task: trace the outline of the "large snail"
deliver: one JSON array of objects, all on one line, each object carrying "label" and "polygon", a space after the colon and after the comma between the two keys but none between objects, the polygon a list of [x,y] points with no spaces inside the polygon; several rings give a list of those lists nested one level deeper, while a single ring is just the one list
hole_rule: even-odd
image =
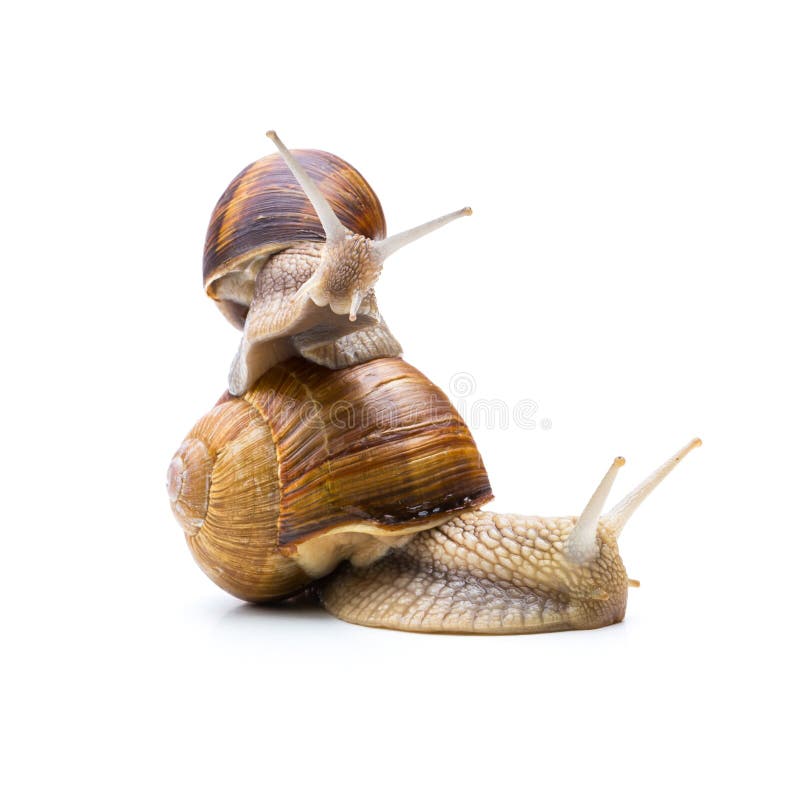
[{"label": "large snail", "polygon": [[288,150],[273,130],[268,133],[280,152],[250,164],[232,181],[215,206],[207,233],[203,268],[205,289],[232,323],[243,330],[242,341],[229,373],[229,392],[240,396],[271,366],[295,354],[334,369],[382,357],[399,355],[402,349],[380,316],[373,287],[380,274],[383,261],[401,247],[472,211],[467,207],[386,239],[386,222],[378,198],[359,172],[337,156],[318,150]]},{"label": "large snail", "polygon": [[373,287],[385,258],[401,246],[469,212],[467,208],[387,239],[380,202],[358,172],[340,158],[320,151],[290,151],[270,132],[281,154],[251,164],[233,181],[215,207],[207,237],[204,264],[205,287],[228,319],[244,331],[230,374],[228,392],[192,429],[168,466],[168,490],[172,507],[197,562],[214,582],[239,598],[255,602],[279,601],[309,590],[340,618],[360,624],[429,632],[518,633],[601,627],[624,618],[629,580],[619,554],[616,539],[636,507],[700,440],[690,442],[604,516],[601,510],[623,459],[616,458],[580,516],[551,518],[498,514],[480,510],[493,497],[483,462],[468,428],[440,389],[399,357],[400,348],[378,312]]},{"label": "large snail", "polygon": [[622,459],[616,459],[580,516],[551,518],[497,514],[478,510],[492,495],[480,456],[468,429],[441,391],[400,358],[379,359],[342,370],[332,370],[295,358],[273,368],[239,399],[228,394],[193,427],[170,464],[168,478],[170,500],[196,561],[213,581],[236,596],[253,602],[277,600],[313,587],[331,612],[348,622],[426,632],[515,633],[598,627],[620,621],[624,617],[629,582],[617,548],[617,537],[637,506],[699,440],[687,445],[607,514],[600,513]]}]

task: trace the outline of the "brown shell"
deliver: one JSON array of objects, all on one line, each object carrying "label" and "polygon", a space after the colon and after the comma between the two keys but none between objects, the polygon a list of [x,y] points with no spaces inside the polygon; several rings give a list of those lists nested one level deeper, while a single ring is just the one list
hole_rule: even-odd
[{"label": "brown shell", "polygon": [[277,552],[275,517],[278,504],[278,472],[276,455],[268,425],[253,407],[239,400],[219,403],[196,424],[173,458],[168,471],[168,490],[174,513],[184,530],[187,542],[197,563],[216,584],[237,597],[253,601],[289,595],[308,582],[308,578],[295,563]]},{"label": "brown shell", "polygon": [[274,367],[240,398],[227,396],[193,428],[170,466],[170,497],[195,557],[212,580],[232,593],[247,600],[262,600],[287,595],[312,581],[292,560],[298,548],[322,536],[360,532],[380,537],[408,533],[443,522],[464,509],[480,506],[491,499],[491,488],[480,454],[466,425],[440,389],[400,358],[386,358],[335,371],[296,358]]},{"label": "brown shell", "polygon": [[[232,181],[215,206],[207,231],[203,264],[204,285],[208,294],[215,299],[214,282],[223,276],[240,268],[259,256],[264,256],[302,242],[322,242],[326,240],[322,226],[310,202],[279,154],[273,154],[250,164]],[[372,239],[383,239],[386,235],[386,222],[377,196],[361,174],[344,160],[328,152],[316,150],[292,150],[294,154],[331,204],[338,218],[348,229]],[[226,316],[232,319],[244,315],[227,310]]]}]

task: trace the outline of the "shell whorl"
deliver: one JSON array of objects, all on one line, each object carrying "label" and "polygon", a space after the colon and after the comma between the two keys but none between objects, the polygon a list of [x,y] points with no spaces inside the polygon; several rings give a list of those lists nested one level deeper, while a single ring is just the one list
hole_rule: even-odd
[{"label": "shell whorl", "polygon": [[[234,178],[216,204],[207,230],[203,264],[204,285],[208,294],[216,300],[214,284],[224,276],[246,268],[253,260],[265,257],[294,244],[326,241],[323,227],[308,198],[279,154],[274,154],[258,160],[247,166]],[[341,223],[348,229],[371,239],[383,239],[386,235],[386,222],[378,197],[360,173],[344,160],[328,152],[317,150],[292,150],[294,154],[328,200]],[[222,311],[233,321],[243,314],[227,308]]]},{"label": "shell whorl", "polygon": [[189,438],[179,448],[169,466],[167,477],[167,490],[174,514],[189,536],[204,524],[208,508],[208,497],[214,460],[205,443],[201,439]]}]

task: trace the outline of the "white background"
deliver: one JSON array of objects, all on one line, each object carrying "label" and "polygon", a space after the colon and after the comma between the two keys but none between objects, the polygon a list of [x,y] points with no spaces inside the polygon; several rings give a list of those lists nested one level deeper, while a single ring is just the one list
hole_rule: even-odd
[{"label": "white background", "polygon": [[[628,797],[720,795],[796,796],[798,494],[797,286],[800,197],[800,22],[796,4],[771,2],[369,3],[15,4],[2,21],[3,410],[2,643],[3,794],[7,797]],[[693,435],[705,440],[634,517],[620,543],[630,576],[641,579],[623,624],[600,631],[511,637],[424,636],[353,627],[318,611],[260,610],[243,606],[207,581],[193,563],[165,498],[164,470],[185,433],[219,396],[239,337],[201,290],[201,254],[207,220],[219,194],[242,166],[274,149],[262,133],[273,126],[290,146],[329,149],[354,163],[378,191],[392,233],[468,203],[476,213],[390,259],[377,289],[382,309],[411,362],[448,390],[454,373],[469,372],[476,390],[465,400],[535,401],[550,430],[474,424],[501,511],[545,514],[578,513],[615,454],[627,456],[613,501]]]}]

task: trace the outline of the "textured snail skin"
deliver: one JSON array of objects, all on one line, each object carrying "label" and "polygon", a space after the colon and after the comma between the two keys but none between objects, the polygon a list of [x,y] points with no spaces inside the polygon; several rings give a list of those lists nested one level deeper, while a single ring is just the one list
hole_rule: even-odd
[{"label": "textured snail skin", "polygon": [[406,545],[368,567],[358,568],[345,564],[319,588],[324,607],[342,619],[357,624],[418,632],[512,634],[595,628],[619,622],[625,615],[628,581],[613,531],[602,524],[598,532],[599,554],[586,564],[575,564],[563,555],[564,545],[576,522],[576,517],[546,518],[467,511],[442,525],[418,535]]},{"label": "textured snail skin", "polygon": [[318,268],[321,258],[322,244],[304,244],[292,246],[272,256],[260,269],[254,280],[250,312],[246,317],[241,345],[229,373],[229,390],[234,395],[241,395],[249,388],[255,377],[264,374],[275,364],[297,355],[320,365],[335,369],[362,363],[370,359],[396,356],[401,353],[401,347],[384,322],[378,309],[374,291],[370,290],[362,300],[357,321],[351,322],[328,307],[319,307],[307,296],[302,296],[297,292]]}]

